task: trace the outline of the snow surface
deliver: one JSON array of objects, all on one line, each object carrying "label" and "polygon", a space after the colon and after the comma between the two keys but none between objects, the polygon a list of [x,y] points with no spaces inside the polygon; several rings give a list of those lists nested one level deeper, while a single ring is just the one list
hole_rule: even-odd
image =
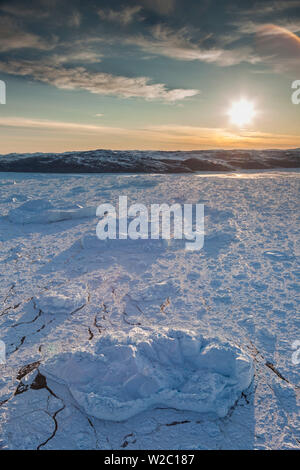
[{"label": "snow surface", "polygon": [[39,224],[50,223],[79,218],[95,216],[96,211],[96,207],[88,207],[82,208],[79,206],[73,209],[55,209],[49,200],[45,199],[37,199],[35,200],[31,200],[14,209],[11,209],[8,215],[9,220],[14,223],[25,224]]},{"label": "snow surface", "polygon": [[[299,171],[286,171],[201,174],[189,175],[68,175],[0,173],[0,294],[2,299],[0,339],[6,343],[7,363],[0,366],[0,447],[12,449],[246,449],[297,449],[300,445],[299,406],[299,366],[292,361],[294,342],[300,338],[299,297]],[[101,242],[95,235],[97,220],[94,209],[102,202],[117,204],[119,195],[128,195],[128,203],[205,203],[205,247],[197,253],[184,250],[184,243],[138,240]]]}]

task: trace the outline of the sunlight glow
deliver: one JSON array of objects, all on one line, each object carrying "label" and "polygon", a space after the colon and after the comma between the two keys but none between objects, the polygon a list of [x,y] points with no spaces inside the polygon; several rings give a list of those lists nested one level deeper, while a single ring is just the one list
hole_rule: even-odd
[{"label": "sunlight glow", "polygon": [[253,103],[252,103],[245,99],[240,99],[240,101],[233,103],[229,111],[228,110],[228,114],[232,123],[240,127],[242,127],[250,123],[255,115],[256,114]]}]

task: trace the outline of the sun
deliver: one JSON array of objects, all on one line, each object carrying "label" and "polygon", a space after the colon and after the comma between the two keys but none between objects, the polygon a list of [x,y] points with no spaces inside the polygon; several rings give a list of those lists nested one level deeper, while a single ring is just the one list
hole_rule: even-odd
[{"label": "sun", "polygon": [[230,117],[231,122],[239,127],[243,127],[246,125],[250,124],[254,117],[256,113],[253,103],[245,99],[240,99],[240,101],[233,103],[228,113]]}]

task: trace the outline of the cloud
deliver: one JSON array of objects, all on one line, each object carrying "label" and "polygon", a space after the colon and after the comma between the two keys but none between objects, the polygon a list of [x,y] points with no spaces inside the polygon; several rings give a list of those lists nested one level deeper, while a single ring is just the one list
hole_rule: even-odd
[{"label": "cloud", "polygon": [[142,8],[142,7],[137,5],[137,6],[128,7],[118,10],[106,9],[108,10],[99,9],[97,14],[101,17],[100,18],[107,21],[114,22],[124,25],[128,25],[130,23],[135,19]]},{"label": "cloud", "polygon": [[79,27],[81,23],[81,15],[79,11],[73,11],[69,19],[68,24],[72,27]]},{"label": "cloud", "polygon": [[190,89],[167,89],[166,85],[159,83],[154,84],[150,83],[150,79],[146,77],[136,77],[134,78],[114,75],[106,73],[89,72],[85,67],[78,67],[68,68],[40,62],[26,61],[15,61],[5,62],[0,60],[0,71],[10,74],[21,76],[27,76],[41,82],[47,83],[61,89],[70,90],[76,90],[81,89],[86,90],[92,93],[103,95],[113,95],[128,98],[142,98],[148,100],[161,100],[167,102],[173,102],[197,95],[200,90]]},{"label": "cloud", "polygon": [[51,11],[56,5],[56,0],[39,0],[39,2],[31,2],[13,1],[5,2],[0,6],[0,10],[5,12],[16,17],[27,18],[34,18],[38,17],[39,19],[48,17],[50,15]]},{"label": "cloud", "polygon": [[280,13],[281,15],[288,10],[297,9],[299,6],[299,0],[275,0],[269,1],[271,0],[264,1],[260,0],[251,5],[251,8],[247,8],[241,9],[240,6],[230,6],[229,9],[232,12],[237,13],[241,17],[261,17],[268,16]]},{"label": "cloud", "polygon": [[196,60],[209,63],[215,63],[221,66],[228,66],[238,64],[245,61],[254,64],[258,62],[259,58],[255,55],[250,47],[240,47],[236,49],[232,49],[212,48],[208,49],[203,47],[198,43],[192,42],[190,34],[187,28],[183,28],[175,32],[161,23],[151,29],[152,36],[148,37],[141,35],[124,39],[128,44],[135,45],[143,49],[145,52],[185,61],[194,61]]},{"label": "cloud", "polygon": [[[246,22],[232,22],[232,25],[237,29],[229,35],[228,36],[229,40],[231,37],[231,42],[240,39],[245,35],[253,35],[261,31],[262,27],[266,25],[265,23],[258,23],[253,21],[250,21]],[[289,30],[295,32],[297,32],[298,28],[298,24],[294,23],[290,25],[291,29],[286,24],[282,27],[284,27]]]},{"label": "cloud", "polygon": [[71,51],[67,51],[63,53],[52,54],[47,60],[48,64],[52,64],[56,66],[67,63],[71,64],[76,63],[98,63],[102,60],[103,54],[86,49],[81,50],[77,48],[76,52]]},{"label": "cloud", "polygon": [[113,134],[118,133],[126,133],[126,129],[114,127],[85,124],[69,122],[54,121],[41,119],[33,119],[21,117],[0,117],[0,126],[3,127],[24,128],[29,129],[35,129],[56,130],[65,132],[68,131],[72,132],[93,133],[98,133],[103,131],[107,133]]},{"label": "cloud", "polygon": [[300,38],[295,34],[285,28],[272,24],[266,24],[257,29],[256,38],[256,49],[259,54],[264,57],[264,63],[272,67],[277,72],[296,74],[300,72]]},{"label": "cloud", "polygon": [[[265,26],[271,23],[259,22],[251,20],[249,21],[244,21],[238,20],[240,21],[235,21],[231,23],[236,29],[236,33],[233,33],[233,36],[236,40],[244,35],[253,34],[258,32]],[[297,21],[297,19],[292,20],[284,18],[281,18],[276,21],[276,26],[281,27],[293,33],[296,33],[300,31],[300,20]]]},{"label": "cloud", "polygon": [[32,48],[36,49],[45,50],[50,49],[54,46],[53,42],[46,41],[37,35],[26,31],[20,26],[18,22],[10,17],[6,16],[0,16],[0,52],[4,52],[16,49]]},{"label": "cloud", "polygon": [[176,0],[142,0],[142,2],[145,7],[146,8],[155,12],[162,15],[167,15],[173,10],[174,10],[176,4]]}]

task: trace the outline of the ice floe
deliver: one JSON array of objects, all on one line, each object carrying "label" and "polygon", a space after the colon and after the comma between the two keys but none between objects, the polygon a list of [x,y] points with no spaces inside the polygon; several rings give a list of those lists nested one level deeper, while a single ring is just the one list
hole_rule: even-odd
[{"label": "ice floe", "polygon": [[242,392],[250,386],[254,373],[252,359],[237,346],[216,338],[205,338],[200,332],[178,329],[164,329],[160,332],[135,328],[127,335],[119,332],[115,335],[108,334],[98,341],[93,353],[82,351],[57,355],[41,366],[41,372],[46,376],[67,386],[75,399],[88,415],[101,419],[116,421],[122,421],[148,409],[163,407],[194,411],[202,413],[211,413],[223,418],[239,398]]}]

